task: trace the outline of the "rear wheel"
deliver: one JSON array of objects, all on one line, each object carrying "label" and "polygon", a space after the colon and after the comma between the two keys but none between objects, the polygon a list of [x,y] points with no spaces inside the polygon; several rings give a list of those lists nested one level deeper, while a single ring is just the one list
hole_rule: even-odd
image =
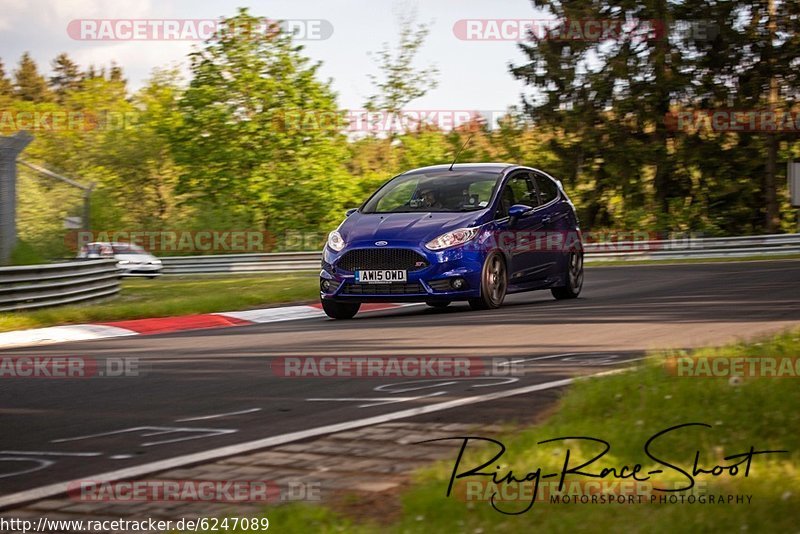
[{"label": "rear wheel", "polygon": [[473,310],[492,309],[500,307],[505,297],[508,284],[505,262],[501,254],[496,251],[489,255],[484,263],[481,276],[481,297],[469,300],[469,304]]},{"label": "rear wheel", "polygon": [[552,295],[558,300],[577,298],[580,293],[582,288],[584,275],[583,258],[583,253],[578,251],[571,252],[565,276],[566,285],[561,287],[553,288],[551,290]]},{"label": "rear wheel", "polygon": [[445,308],[451,304],[451,302],[449,301],[426,301],[426,305],[433,308]]},{"label": "rear wheel", "polygon": [[339,302],[327,299],[321,299],[323,311],[331,318],[336,319],[351,319],[356,315],[360,308],[361,303],[353,303]]}]

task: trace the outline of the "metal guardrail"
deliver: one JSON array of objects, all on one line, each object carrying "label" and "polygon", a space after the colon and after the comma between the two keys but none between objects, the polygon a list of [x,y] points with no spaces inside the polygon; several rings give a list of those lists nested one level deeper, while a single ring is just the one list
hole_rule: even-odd
[{"label": "metal guardrail", "polygon": [[[777,234],[773,235],[720,238],[692,238],[668,240],[632,241],[585,244],[586,262],[649,260],[700,259],[757,256],[776,256],[800,254],[800,234]],[[200,274],[310,271],[320,269],[321,252],[310,252],[300,252],[162,257],[164,274]]]},{"label": "metal guardrail", "polygon": [[77,261],[53,264],[9,267],[0,267],[0,312],[37,308],[78,302],[115,295],[120,289],[118,268],[116,260],[110,259]]},{"label": "metal guardrail", "polygon": [[164,274],[189,274],[267,272],[282,272],[320,270],[321,252],[310,252],[267,253],[194,256],[161,257]]},{"label": "metal guardrail", "polygon": [[587,261],[616,261],[698,259],[731,258],[757,256],[779,256],[800,254],[800,234],[774,234],[770,235],[717,238],[691,238],[671,240],[637,241],[620,242],[607,245],[600,243],[594,243],[586,246]]}]

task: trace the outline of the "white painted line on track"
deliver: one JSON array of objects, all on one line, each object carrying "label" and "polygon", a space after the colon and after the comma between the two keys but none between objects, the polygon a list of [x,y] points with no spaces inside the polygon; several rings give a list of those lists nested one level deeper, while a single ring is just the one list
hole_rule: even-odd
[{"label": "white painted line on track", "polygon": [[404,402],[409,402],[425,398],[443,395],[447,392],[441,391],[425,395],[410,397],[381,397],[359,398],[352,397],[344,398],[310,398],[305,400],[312,402],[367,402],[367,404],[362,404],[357,407],[360,408],[366,408]]},{"label": "white painted line on track", "polygon": [[170,434],[190,434],[188,436],[166,440],[141,443],[139,446],[146,447],[173,443],[190,440],[206,438],[229,434],[238,432],[234,429],[202,428],[181,427],[139,426],[113,431],[67,438],[63,438],[51,440],[51,443],[57,443],[70,442],[129,433],[141,433],[141,437],[149,437]]},{"label": "white painted line on track", "polygon": [[[506,390],[499,391],[406,409],[396,412],[343,422],[222,447],[108,472],[82,477],[81,480],[92,480],[96,482],[111,482],[124,479],[138,478],[153,473],[219,459],[310,438],[445,410],[478,403],[570,385],[577,380],[625,372],[624,368],[599,373],[582,377],[570,378]],[[65,481],[35,488],[0,497],[0,509],[16,506],[29,502],[64,494],[72,481]]]},{"label": "white painted line on track", "polygon": [[263,410],[260,408],[254,408],[250,409],[233,412],[204,416],[186,418],[180,419],[176,419],[175,422],[187,422],[194,421],[207,420],[227,417],[252,413],[257,412]]}]

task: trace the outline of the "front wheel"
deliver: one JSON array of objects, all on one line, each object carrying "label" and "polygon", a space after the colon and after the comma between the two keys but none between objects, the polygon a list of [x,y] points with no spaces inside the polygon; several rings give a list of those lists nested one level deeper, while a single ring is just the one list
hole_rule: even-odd
[{"label": "front wheel", "polygon": [[351,303],[339,302],[327,299],[321,299],[322,307],[327,316],[334,319],[351,319],[356,315],[360,308],[361,303]]},{"label": "front wheel", "polygon": [[570,255],[565,278],[566,285],[561,287],[553,288],[551,290],[553,297],[560,300],[577,298],[581,292],[584,276],[583,253],[579,251],[572,251]]},{"label": "front wheel", "polygon": [[493,252],[487,258],[483,265],[481,277],[481,297],[474,299],[469,299],[469,304],[471,308],[476,310],[493,309],[500,307],[505,297],[508,284],[508,280],[505,262],[501,254],[497,252]]}]

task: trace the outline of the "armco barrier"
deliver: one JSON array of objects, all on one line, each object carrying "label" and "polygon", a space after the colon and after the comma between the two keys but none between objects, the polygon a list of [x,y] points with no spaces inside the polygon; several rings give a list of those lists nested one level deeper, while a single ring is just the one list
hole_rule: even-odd
[{"label": "armco barrier", "polygon": [[161,257],[164,274],[190,274],[268,272],[283,272],[316,270],[320,269],[321,252],[299,252],[219,255],[171,257]]},{"label": "armco barrier", "polygon": [[[732,257],[763,256],[778,257],[800,253],[800,234],[777,234],[773,235],[719,238],[698,238],[655,241],[615,242],[610,244],[592,243],[585,246],[586,259],[587,263],[608,261],[704,259]],[[299,252],[168,257],[161,257],[165,274],[200,274],[266,272],[312,271],[320,268],[321,252]]]},{"label": "armco barrier", "polygon": [[53,264],[9,267],[0,267],[0,312],[44,307],[71,303],[111,296],[119,292],[119,272],[115,260],[101,260],[76,261]]}]

